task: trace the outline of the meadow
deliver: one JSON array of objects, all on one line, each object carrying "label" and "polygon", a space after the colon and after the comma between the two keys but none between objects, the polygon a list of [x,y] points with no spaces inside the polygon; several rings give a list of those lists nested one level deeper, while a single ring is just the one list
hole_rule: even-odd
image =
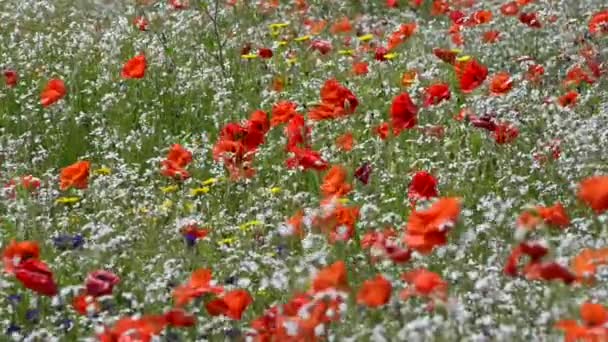
[{"label": "meadow", "polygon": [[603,0],[130,0],[0,0],[0,278],[0,341],[593,341],[608,341],[608,5]]}]

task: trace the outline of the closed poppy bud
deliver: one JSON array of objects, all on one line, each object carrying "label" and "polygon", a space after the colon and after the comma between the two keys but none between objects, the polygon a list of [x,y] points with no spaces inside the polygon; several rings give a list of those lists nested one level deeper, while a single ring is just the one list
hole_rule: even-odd
[{"label": "closed poppy bud", "polygon": [[260,48],[258,51],[258,55],[262,58],[264,59],[268,59],[273,57],[273,53],[271,49],[267,48]]},{"label": "closed poppy bud", "polygon": [[10,88],[15,87],[18,81],[18,75],[16,71],[12,70],[5,70],[4,72],[5,80],[5,84]]},{"label": "closed poppy bud", "polygon": [[89,274],[86,279],[85,284],[87,290],[87,294],[91,295],[96,297],[111,294],[114,286],[120,282],[120,278],[118,276],[111,272],[103,270],[98,270]]},{"label": "closed poppy bud", "polygon": [[363,184],[366,185],[369,183],[369,179],[372,171],[372,167],[370,163],[365,163],[358,168],[357,168],[353,176]]}]

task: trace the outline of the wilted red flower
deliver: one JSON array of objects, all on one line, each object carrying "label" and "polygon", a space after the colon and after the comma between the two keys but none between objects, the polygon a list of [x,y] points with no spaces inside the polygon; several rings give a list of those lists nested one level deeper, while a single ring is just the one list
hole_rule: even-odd
[{"label": "wilted red flower", "polygon": [[593,176],[583,180],[579,185],[578,195],[576,196],[592,209],[594,210],[597,215],[601,214],[608,210],[608,176]]},{"label": "wilted red flower", "polygon": [[27,288],[42,295],[49,296],[54,296],[58,293],[58,289],[53,277],[53,273],[44,262],[34,258],[28,258],[17,265],[14,270],[15,277]]},{"label": "wilted red flower", "polygon": [[144,77],[147,65],[146,59],[145,55],[141,54],[134,57],[127,61],[123,67],[121,74],[122,77],[128,79],[140,79]]},{"label": "wilted red flower", "polygon": [[361,287],[357,293],[357,303],[374,308],[379,307],[387,303],[390,299],[392,290],[392,286],[390,282],[379,273],[375,278],[364,281]]},{"label": "wilted red flower", "polygon": [[338,290],[344,290],[348,289],[348,281],[346,267],[345,263],[342,261],[338,261],[320,270],[316,275],[314,279],[312,284],[312,288],[313,292],[320,292],[330,288]]},{"label": "wilted red flower", "polygon": [[450,230],[455,224],[460,214],[460,200],[457,198],[446,197],[440,199],[429,208],[425,210],[415,210],[409,217],[406,227],[406,232],[403,242],[410,248],[424,254],[429,254],[436,246],[445,244],[447,241],[447,235]]},{"label": "wilted red flower", "polygon": [[436,197],[438,196],[437,185],[437,180],[434,176],[429,173],[425,171],[420,171],[415,173],[409,185],[408,192],[408,198],[414,203],[419,200],[424,200]]},{"label": "wilted red flower", "polygon": [[90,162],[86,161],[80,161],[62,169],[60,175],[60,189],[63,191],[70,189],[68,188],[85,189],[88,187],[88,181],[90,166]]},{"label": "wilted red flower", "polygon": [[399,135],[404,130],[413,128],[417,123],[417,117],[418,109],[411,99],[408,93],[401,93],[394,98],[390,110],[391,121],[394,134]]},{"label": "wilted red flower", "polygon": [[427,107],[431,105],[436,105],[440,103],[444,100],[450,100],[451,96],[450,90],[448,84],[442,83],[437,83],[430,86],[425,89],[425,95],[424,106]]},{"label": "wilted red flower", "polygon": [[41,94],[41,103],[43,107],[47,107],[55,103],[65,96],[67,92],[64,82],[60,79],[51,79],[47,84]]},{"label": "wilted red flower", "polygon": [[23,241],[19,242],[12,240],[5,248],[2,256],[4,267],[5,272],[9,274],[14,274],[15,268],[17,266],[22,262],[31,259],[38,259],[40,255],[40,249],[38,243],[35,241]]},{"label": "wilted red flower", "polygon": [[5,83],[7,87],[11,88],[15,86],[18,82],[19,77],[18,76],[17,72],[13,70],[8,69],[3,72],[5,79]]},{"label": "wilted red flower", "polygon": [[91,295],[96,297],[105,295],[109,295],[112,293],[114,286],[120,282],[120,278],[115,274],[111,272],[103,270],[98,270],[91,273],[89,273],[85,281],[85,285],[86,289],[88,295]]},{"label": "wilted red flower", "polygon": [[212,316],[223,315],[235,320],[240,320],[244,311],[253,301],[253,299],[249,293],[245,290],[238,289],[228,292],[220,298],[217,298],[210,301],[205,305],[207,312]]},{"label": "wilted red flower", "polygon": [[466,62],[456,65],[456,73],[458,77],[459,81],[460,88],[463,93],[469,93],[473,91],[477,88],[484,82],[487,77],[488,73],[488,68],[482,65],[474,59],[473,59]]}]

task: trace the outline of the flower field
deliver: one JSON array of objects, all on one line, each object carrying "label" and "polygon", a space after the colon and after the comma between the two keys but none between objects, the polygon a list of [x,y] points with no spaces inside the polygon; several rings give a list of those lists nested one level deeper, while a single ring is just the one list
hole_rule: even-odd
[{"label": "flower field", "polygon": [[0,279],[0,341],[521,341],[608,341],[608,4],[601,0],[251,0],[0,0]]}]

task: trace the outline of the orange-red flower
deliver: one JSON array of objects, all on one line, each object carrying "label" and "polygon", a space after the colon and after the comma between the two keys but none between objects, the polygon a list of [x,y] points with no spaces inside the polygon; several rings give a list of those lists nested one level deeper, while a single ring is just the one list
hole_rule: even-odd
[{"label": "orange-red flower", "polygon": [[20,264],[20,263],[29,259],[38,259],[40,255],[40,249],[38,243],[35,241],[23,241],[19,242],[12,240],[9,244],[4,250],[2,255],[5,273],[14,274],[15,267]]},{"label": "orange-red flower", "polygon": [[608,309],[602,305],[586,302],[581,305],[580,311],[580,315],[583,322],[581,324],[575,320],[560,320],[554,326],[565,333],[565,341],[568,342],[582,341],[599,342],[608,340],[608,329],[606,326],[608,323]]},{"label": "orange-red flower", "polygon": [[369,71],[369,67],[368,63],[364,62],[355,62],[354,64],[353,62],[352,70],[354,74],[359,76],[366,75]]},{"label": "orange-red flower", "polygon": [[179,144],[174,144],[169,151],[166,159],[161,162],[161,173],[163,176],[175,179],[182,180],[189,178],[190,176],[189,172],[184,169],[192,160],[192,153]]},{"label": "orange-red flower", "polygon": [[352,188],[350,184],[346,182],[347,174],[346,170],[342,166],[338,165],[334,165],[327,173],[324,178],[323,183],[321,186],[321,191],[325,197],[335,196],[337,197],[341,197],[349,193]]},{"label": "orange-red flower", "polygon": [[571,91],[559,97],[558,100],[559,105],[563,107],[567,107],[571,108],[575,106],[579,95],[577,91]]},{"label": "orange-red flower", "polygon": [[39,294],[50,297],[54,296],[58,293],[58,289],[53,277],[53,273],[44,262],[35,258],[28,258],[17,265],[14,270],[15,277],[23,284],[23,286]]},{"label": "orange-red flower", "polygon": [[437,197],[438,193],[437,188],[437,180],[434,176],[429,173],[425,171],[421,171],[414,174],[410,183],[408,190],[408,198],[414,203],[419,200],[424,200],[432,198]]},{"label": "orange-red flower", "polygon": [[298,112],[296,111],[297,105],[296,103],[289,101],[281,101],[273,105],[271,115],[272,117],[270,122],[272,127],[285,123],[289,122],[294,116],[298,115]]},{"label": "orange-red flower", "polygon": [[223,315],[235,320],[240,320],[244,311],[254,300],[246,290],[238,289],[228,292],[220,298],[214,299],[208,302],[205,306],[208,313],[213,316]]},{"label": "orange-red flower", "polygon": [[320,120],[333,119],[349,115],[355,112],[358,105],[358,100],[354,94],[350,90],[343,86],[336,79],[329,79],[324,84],[320,91],[321,103],[313,108],[309,111],[309,118],[312,120]]},{"label": "orange-red flower", "polygon": [[477,60],[473,59],[466,62],[456,65],[456,72],[459,82],[460,88],[463,93],[469,93],[473,91],[480,86],[484,82],[487,77],[488,73],[487,67],[481,64]]},{"label": "orange-red flower", "polygon": [[338,261],[320,270],[316,275],[314,279],[312,284],[312,288],[313,292],[319,292],[328,289],[344,290],[348,289],[348,281],[346,267],[345,263],[342,261]]},{"label": "orange-red flower", "polygon": [[490,90],[491,94],[497,96],[506,94],[511,90],[513,86],[513,81],[509,73],[505,72],[496,73],[490,82]]},{"label": "orange-red flower", "polygon": [[60,79],[51,79],[47,84],[43,90],[41,94],[41,103],[43,107],[47,107],[55,103],[65,96],[67,92],[64,81]]},{"label": "orange-red flower", "polygon": [[608,176],[594,176],[585,179],[579,184],[579,188],[577,196],[581,200],[598,214],[598,215],[608,210]]},{"label": "orange-red flower", "polygon": [[501,13],[505,16],[515,16],[518,14],[519,10],[519,6],[516,1],[511,1],[502,5],[500,8]]},{"label": "orange-red flower", "polygon": [[88,181],[90,166],[90,161],[80,161],[73,164],[62,169],[60,175],[60,189],[63,191],[70,189],[68,188],[85,189],[88,187]]},{"label": "orange-red flower", "polygon": [[352,150],[354,143],[354,141],[352,133],[348,132],[336,138],[336,145],[342,150],[347,152]]},{"label": "orange-red flower", "polygon": [[5,83],[7,87],[11,88],[15,86],[17,84],[19,77],[16,71],[7,69],[3,72],[5,79]]},{"label": "orange-red flower", "polygon": [[526,211],[520,215],[517,221],[517,227],[525,229],[535,229],[542,221],[552,227],[564,229],[570,224],[570,219],[561,203],[557,202],[552,206],[547,207],[541,206],[535,206],[532,210]]},{"label": "orange-red flower", "polygon": [[179,307],[184,306],[194,299],[208,293],[219,294],[224,291],[222,287],[216,286],[211,284],[212,280],[212,274],[210,269],[198,269],[192,273],[189,282],[176,288],[173,293],[176,305]]},{"label": "orange-red flower", "polygon": [[608,34],[608,9],[594,14],[590,20],[588,25],[590,33],[596,35],[601,35]]},{"label": "orange-red flower", "polygon": [[608,248],[601,248],[599,249],[584,249],[571,260],[571,268],[576,276],[578,281],[588,283],[593,283],[597,271],[597,267],[602,266],[608,266]]},{"label": "orange-red flower", "polygon": [[417,117],[418,109],[411,99],[408,93],[401,93],[394,98],[391,106],[390,113],[393,132],[395,135],[399,135],[404,130],[413,128],[417,123]]},{"label": "orange-red flower", "polygon": [[144,77],[147,65],[146,59],[145,55],[141,54],[134,57],[127,61],[123,67],[121,74],[122,77],[128,79],[140,79]]},{"label": "orange-red flower", "polygon": [[166,326],[167,324],[165,317],[153,315],[154,316],[144,316],[140,318],[125,318],[121,319],[111,328],[107,328],[102,334],[98,335],[100,342],[135,341],[147,342],[151,341],[153,337],[159,335]]},{"label": "orange-red flower", "polygon": [[448,283],[438,274],[423,268],[419,268],[402,274],[402,278],[409,286],[400,293],[400,298],[406,300],[413,296],[418,296],[430,298],[429,309],[433,308],[435,300],[445,302],[447,298]]},{"label": "orange-red flower", "polygon": [[72,306],[76,312],[82,315],[91,315],[96,313],[100,311],[101,307],[96,297],[90,295],[84,292],[73,298],[72,302]]},{"label": "orange-red flower", "polygon": [[436,246],[445,244],[447,241],[447,235],[450,229],[456,222],[460,213],[460,201],[458,198],[446,197],[440,199],[432,205],[429,209],[423,210],[417,210],[412,213],[409,218],[406,227],[406,233],[404,237],[404,242],[410,248],[424,254],[430,253]]},{"label": "orange-red flower", "polygon": [[331,34],[342,33],[350,33],[352,30],[352,26],[348,17],[343,17],[334,23],[330,29]]},{"label": "orange-red flower", "polygon": [[517,127],[507,122],[497,123],[492,133],[494,139],[497,144],[508,144],[514,141],[519,135],[519,131]]},{"label": "orange-red flower", "polygon": [[431,105],[436,105],[440,103],[445,100],[449,100],[451,97],[451,93],[448,84],[442,83],[437,83],[430,86],[425,89],[425,95],[424,106],[427,107]]},{"label": "orange-red flower", "polygon": [[368,280],[364,281],[362,286],[357,293],[357,303],[370,307],[374,308],[379,307],[387,303],[390,299],[392,288],[391,282],[386,279],[382,275],[378,274],[375,278]]}]

